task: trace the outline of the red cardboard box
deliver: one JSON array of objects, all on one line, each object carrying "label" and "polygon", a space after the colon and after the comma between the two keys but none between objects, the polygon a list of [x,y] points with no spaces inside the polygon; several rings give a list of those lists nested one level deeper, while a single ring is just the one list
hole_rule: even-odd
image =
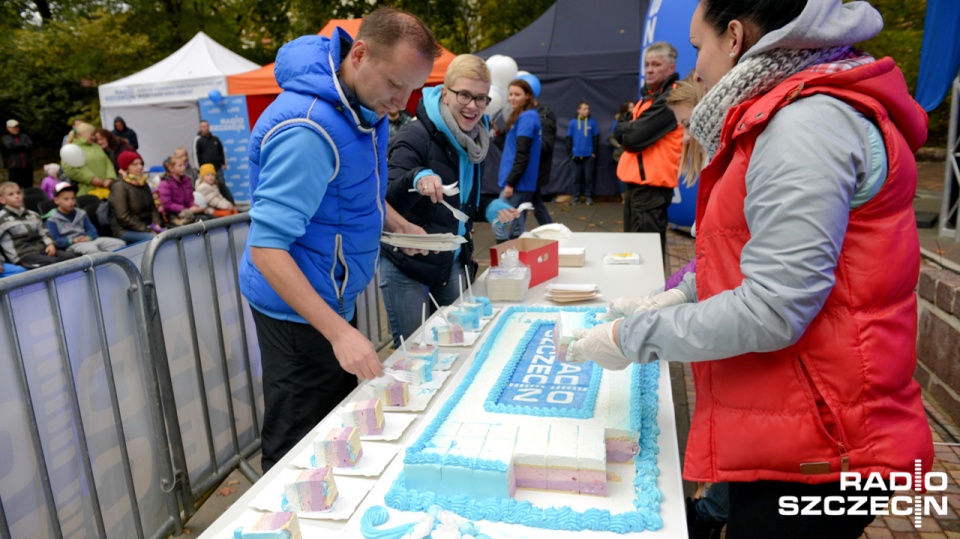
[{"label": "red cardboard box", "polygon": [[519,260],[530,268],[531,272],[530,288],[557,276],[559,272],[559,243],[555,240],[550,240],[531,238],[520,238],[496,245],[490,248],[491,266],[498,266],[500,255],[510,249],[517,249],[519,253]]}]

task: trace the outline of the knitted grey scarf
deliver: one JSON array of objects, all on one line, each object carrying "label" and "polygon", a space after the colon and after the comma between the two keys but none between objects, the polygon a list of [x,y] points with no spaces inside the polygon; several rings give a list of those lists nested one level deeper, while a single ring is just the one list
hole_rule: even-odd
[{"label": "knitted grey scarf", "polygon": [[849,45],[825,49],[776,49],[744,58],[715,85],[692,111],[690,122],[690,134],[699,142],[711,158],[715,155],[719,145],[722,127],[727,113],[730,109],[774,87],[791,76],[813,65],[831,62],[848,57],[851,51]]},{"label": "knitted grey scarf", "polygon": [[454,118],[447,105],[441,99],[440,104],[440,111],[444,122],[447,127],[454,136],[459,144],[467,151],[469,161],[474,164],[482,162],[486,156],[489,148],[489,134],[482,124],[482,121],[477,123],[469,133],[465,133],[459,126]]}]

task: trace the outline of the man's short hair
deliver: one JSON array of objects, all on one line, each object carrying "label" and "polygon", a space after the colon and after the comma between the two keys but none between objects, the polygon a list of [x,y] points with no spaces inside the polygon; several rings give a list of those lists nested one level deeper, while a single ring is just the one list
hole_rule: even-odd
[{"label": "man's short hair", "polygon": [[202,124],[206,123],[206,124],[210,125],[209,124],[208,120],[204,119],[201,119],[199,123]]},{"label": "man's short hair", "polygon": [[670,64],[676,64],[676,62],[678,55],[676,48],[669,43],[660,40],[659,42],[655,42],[648,46],[644,51],[644,61],[649,56],[654,55],[658,55],[666,59]]},{"label": "man's short hair", "polygon": [[590,106],[589,102],[585,101],[580,101],[582,102],[579,102],[577,107],[578,109],[584,105]]},{"label": "man's short hair", "polygon": [[11,189],[20,189],[19,184],[11,181],[7,181],[0,184],[0,196],[5,196],[7,192]]},{"label": "man's short hair", "polygon": [[371,55],[377,56],[397,46],[401,41],[409,44],[421,55],[427,59],[434,59],[441,55],[442,51],[431,30],[417,17],[409,13],[389,7],[380,7],[364,17],[359,28],[356,38],[371,44]]},{"label": "man's short hair", "polygon": [[444,84],[449,87],[453,85],[458,78],[466,78],[478,80],[489,83],[492,77],[488,67],[483,59],[477,56],[469,54],[462,54],[454,58],[449,65],[444,76]]}]

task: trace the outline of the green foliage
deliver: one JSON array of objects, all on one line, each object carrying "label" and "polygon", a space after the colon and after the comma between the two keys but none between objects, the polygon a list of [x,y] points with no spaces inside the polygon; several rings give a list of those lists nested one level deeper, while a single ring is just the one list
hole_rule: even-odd
[{"label": "green foliage", "polygon": [[[131,14],[111,14],[104,11],[95,11],[86,17],[47,21],[41,26],[31,24],[9,32],[2,38],[4,49],[14,53],[0,56],[0,72],[5,82],[0,88],[0,109],[9,117],[20,118],[39,146],[57,143],[67,128],[68,117],[82,111],[93,112],[92,104],[98,100],[96,85],[129,74],[149,64],[156,52],[146,36],[127,33],[124,29],[130,22]],[[86,120],[95,122],[98,118],[85,116]]]}]

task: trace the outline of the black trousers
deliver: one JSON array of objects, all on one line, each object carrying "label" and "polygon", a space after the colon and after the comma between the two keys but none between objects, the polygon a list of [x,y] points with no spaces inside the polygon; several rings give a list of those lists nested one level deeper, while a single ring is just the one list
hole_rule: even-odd
[{"label": "black trousers", "polygon": [[[841,490],[839,482],[815,485],[789,482],[767,481],[729,483],[730,510],[726,530],[726,539],[810,539],[855,539],[861,536],[864,530],[874,519],[874,515],[802,515],[786,516],[780,514],[780,496],[814,496],[818,497],[837,496],[846,498],[850,496],[876,496],[889,497],[891,491],[879,489],[868,491]],[[869,513],[869,502],[859,510]],[[821,502],[817,508],[822,514],[825,505]],[[798,509],[803,510],[807,504],[801,501]],[[852,508],[854,504],[848,501],[843,507]]]},{"label": "black trousers", "polygon": [[[260,348],[263,373],[263,389],[265,408],[262,429],[262,468],[265,473],[306,435],[358,385],[357,378],[340,367],[329,341],[318,331],[309,325],[275,319],[252,309]],[[355,319],[350,323],[355,326]]]},{"label": "black trousers", "polygon": [[48,256],[43,252],[25,255],[20,258],[18,264],[30,268],[40,267],[75,258],[77,255],[69,251],[58,249],[54,256]]},{"label": "black trousers", "polygon": [[625,192],[624,211],[624,232],[650,232],[660,234],[664,260],[666,264],[667,256],[666,247],[667,209],[671,203],[673,195],[673,188],[645,186],[627,183]]}]

